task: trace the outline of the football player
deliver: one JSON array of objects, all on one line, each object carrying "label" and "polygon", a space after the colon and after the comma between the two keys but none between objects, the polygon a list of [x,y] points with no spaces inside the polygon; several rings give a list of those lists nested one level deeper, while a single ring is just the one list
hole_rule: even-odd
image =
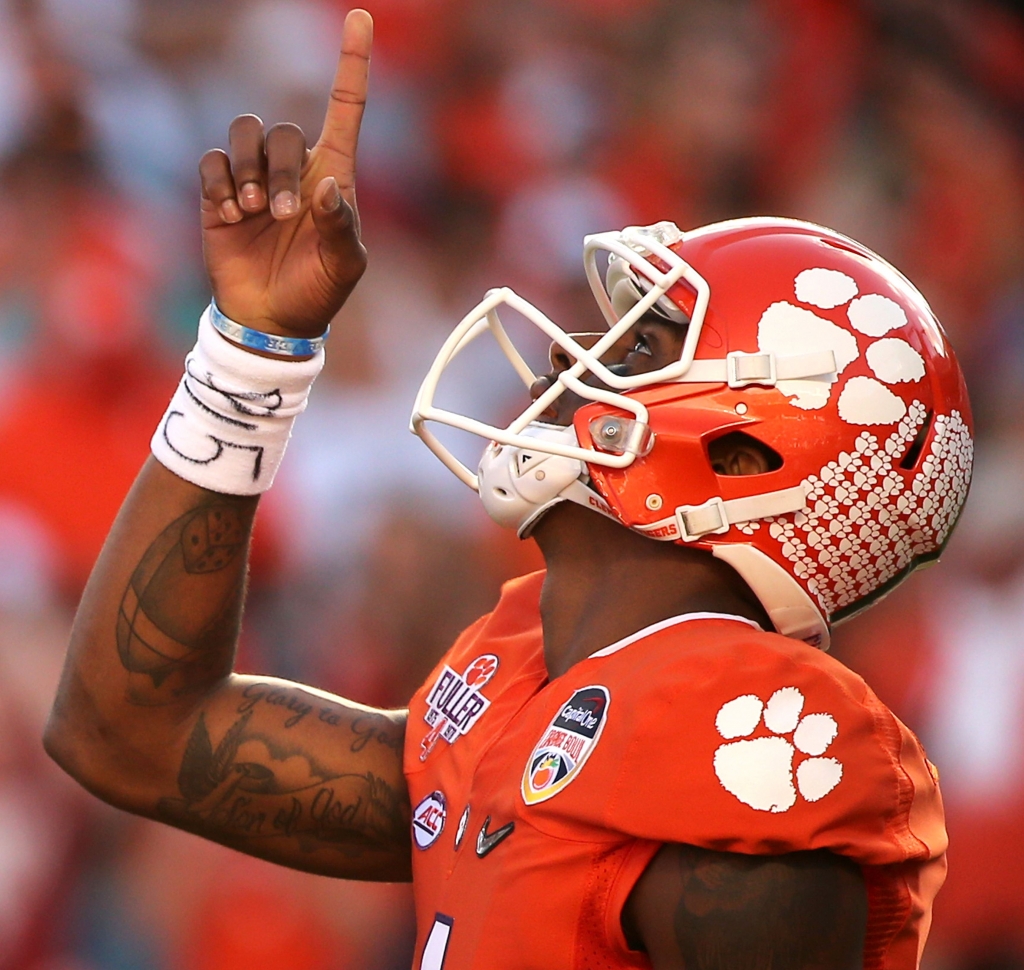
[{"label": "football player", "polygon": [[[510,290],[494,290],[457,328],[430,369],[414,407],[413,428],[480,497],[494,519],[539,542],[547,570],[508,583],[495,610],[466,630],[404,711],[374,710],[306,686],[232,672],[252,520],[321,363],[324,331],[365,268],[354,195],[354,153],[365,97],[371,30],[368,14],[350,12],[323,133],[309,152],[300,130],[242,115],[229,128],[230,152],[210,151],[201,161],[204,252],[214,295],[182,379],[85,591],[45,741],[50,754],[87,788],[112,804],[287,866],[349,879],[413,880],[418,926],[414,966],[427,970],[481,968],[915,968],[944,871],[946,842],[936,774],[914,737],[856,676],[826,654],[830,624],[864,607],[941,551],[964,501],[971,469],[971,420],[960,370],[927,304],[907,280],[863,246],[823,228],[780,219],[747,219],[683,233],[669,222],[588,237],[584,263],[608,330],[572,336]],[[434,390],[449,360],[482,333],[494,335],[531,392],[532,403],[505,429],[435,407]],[[552,339],[550,373],[536,376],[509,340],[497,312],[509,304]],[[462,466],[430,431],[436,421],[479,434],[488,442],[476,472]]]}]

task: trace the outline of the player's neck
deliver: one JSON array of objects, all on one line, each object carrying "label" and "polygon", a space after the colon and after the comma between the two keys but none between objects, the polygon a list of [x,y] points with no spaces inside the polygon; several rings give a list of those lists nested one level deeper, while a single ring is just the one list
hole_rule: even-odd
[{"label": "player's neck", "polygon": [[555,678],[592,653],[661,620],[689,612],[719,612],[747,617],[770,629],[768,618],[748,587],[730,567],[705,552],[646,538],[576,504],[565,502],[548,512],[533,532],[548,566],[541,599],[545,656],[550,677]]}]

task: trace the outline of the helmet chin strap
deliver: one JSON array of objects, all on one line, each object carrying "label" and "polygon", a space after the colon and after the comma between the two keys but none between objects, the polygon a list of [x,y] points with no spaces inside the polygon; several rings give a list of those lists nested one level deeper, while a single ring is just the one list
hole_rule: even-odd
[{"label": "helmet chin strap", "polygon": [[[620,522],[602,496],[590,486],[586,465],[579,460],[552,454],[548,451],[491,443],[485,449],[478,469],[479,493],[488,514],[500,525],[515,529],[520,537],[525,537],[542,514],[561,501],[571,501]],[[681,506],[670,516],[652,523],[635,527],[636,532],[657,540],[692,542],[706,535],[726,533],[733,524],[799,511],[804,507],[809,486],[802,485],[730,500],[714,497],[697,506]],[[523,434],[538,441],[576,447],[578,440],[574,427],[533,422],[524,429]]]},{"label": "helmet chin strap", "polygon": [[[625,527],[602,496],[590,486],[585,463],[543,451],[490,443],[482,456],[478,472],[479,494],[489,515],[501,526],[515,529],[520,538],[526,538],[547,511],[566,500],[597,512]],[[779,565],[749,544],[715,545],[711,554],[731,565],[754,591],[779,632],[827,649],[829,640],[828,627],[812,600]],[[733,524],[799,511],[805,506],[808,486],[803,485],[731,500],[714,497],[699,506],[682,506],[673,515],[648,525],[633,527],[633,531],[656,540],[691,542],[705,536],[728,532]],[[533,422],[522,433],[538,441],[577,446],[575,428]]]},{"label": "helmet chin strap", "polygon": [[800,511],[805,507],[810,486],[803,483],[794,487],[727,500],[714,496],[699,505],[679,506],[672,515],[647,525],[637,526],[636,530],[652,538],[667,541],[693,542],[708,534],[724,534],[734,525],[765,518]]}]

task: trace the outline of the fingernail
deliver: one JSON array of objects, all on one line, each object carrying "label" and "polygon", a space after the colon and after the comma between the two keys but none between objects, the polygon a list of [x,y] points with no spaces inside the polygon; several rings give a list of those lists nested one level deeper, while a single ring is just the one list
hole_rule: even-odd
[{"label": "fingernail", "polygon": [[293,216],[298,212],[299,206],[298,200],[294,193],[285,190],[277,193],[274,197],[272,205],[274,216],[280,218],[287,218]]},{"label": "fingernail", "polygon": [[243,215],[237,203],[234,199],[230,198],[222,202],[220,208],[224,221],[230,223],[236,223],[242,220]]},{"label": "fingernail", "polygon": [[250,209],[259,209],[263,202],[262,190],[258,183],[252,182],[246,182],[241,188],[241,200],[244,207]]},{"label": "fingernail", "polygon": [[336,179],[331,178],[325,191],[322,204],[325,211],[334,212],[341,206],[342,198]]}]

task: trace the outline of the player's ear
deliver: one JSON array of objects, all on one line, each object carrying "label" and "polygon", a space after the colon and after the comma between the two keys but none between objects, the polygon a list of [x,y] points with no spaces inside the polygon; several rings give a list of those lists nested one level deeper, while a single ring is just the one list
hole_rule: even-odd
[{"label": "player's ear", "polygon": [[711,465],[716,474],[726,476],[755,475],[777,470],[782,467],[783,461],[780,455],[767,445],[744,432],[734,431],[712,441],[708,445],[708,454]]}]

